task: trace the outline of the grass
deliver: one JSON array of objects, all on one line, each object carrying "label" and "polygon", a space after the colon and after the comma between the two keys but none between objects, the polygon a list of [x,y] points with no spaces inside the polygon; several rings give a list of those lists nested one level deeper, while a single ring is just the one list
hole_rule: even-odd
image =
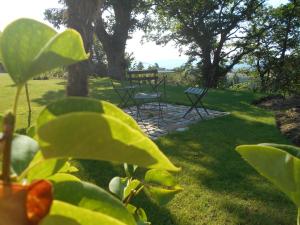
[{"label": "grass", "polygon": [[[246,163],[240,157],[234,150],[235,146],[242,144],[248,144],[264,142],[288,143],[276,128],[273,113],[256,107],[250,104],[253,99],[259,96],[246,92],[238,92],[222,90],[211,90],[204,101],[208,108],[231,112],[230,116],[200,122],[191,126],[187,132],[173,133],[159,139],[157,143],[160,147],[176,165],[182,167],[182,172],[175,175],[180,185],[184,187],[184,191],[176,196],[166,207],[159,207],[153,203],[146,201],[144,195],[134,201],[144,207],[154,225],[228,225],[248,224],[253,225],[287,225],[296,223],[296,210],[292,203],[268,181],[259,175]],[[64,96],[64,80],[50,80],[48,81],[30,81],[31,96],[34,110],[33,116],[35,118],[44,105]],[[110,178],[121,173],[120,167],[107,163],[92,161],[82,161],[86,178],[106,187]],[[90,83],[90,92],[92,97],[117,102],[117,98],[106,79],[92,79]],[[0,113],[11,107],[14,91],[7,76],[0,76]],[[184,87],[168,87],[169,102],[184,104],[189,104],[183,93]],[[26,110],[25,97],[20,101],[18,127],[24,127],[26,123]]]}]

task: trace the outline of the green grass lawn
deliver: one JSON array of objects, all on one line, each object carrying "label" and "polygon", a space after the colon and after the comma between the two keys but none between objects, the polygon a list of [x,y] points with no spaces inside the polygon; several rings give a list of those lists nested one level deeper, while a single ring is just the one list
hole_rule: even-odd
[{"label": "green grass lawn", "polygon": [[[235,146],[242,144],[250,144],[266,142],[288,143],[276,128],[273,113],[251,105],[251,101],[258,96],[251,93],[220,90],[211,90],[203,102],[208,108],[231,112],[230,116],[200,122],[191,126],[188,131],[179,133],[175,132],[159,139],[157,143],[175,164],[182,167],[182,171],[175,175],[180,185],[184,187],[184,191],[176,196],[166,207],[159,207],[152,203],[145,200],[144,196],[135,200],[137,204],[142,205],[146,210],[150,219],[154,225],[200,225],[208,224],[212,225],[239,224],[283,225],[296,224],[296,210],[291,202],[271,184],[267,180],[260,176],[246,163],[240,157],[234,150]],[[48,81],[31,81],[29,85],[33,108],[33,117],[35,118],[44,105],[64,96],[64,90],[65,82],[61,80],[50,80]],[[88,179],[107,187],[109,178],[120,173],[120,167],[101,162],[89,161],[83,161],[82,164],[85,169],[84,176]],[[118,100],[106,79],[92,79],[90,83],[90,95],[95,98],[110,101],[116,103]],[[7,76],[0,76],[0,113],[11,108],[15,90],[11,87],[11,82]],[[185,104],[189,103],[183,93],[184,87],[168,87],[168,96],[170,102]],[[26,126],[26,103],[23,96],[20,102],[18,124],[19,128]]]}]

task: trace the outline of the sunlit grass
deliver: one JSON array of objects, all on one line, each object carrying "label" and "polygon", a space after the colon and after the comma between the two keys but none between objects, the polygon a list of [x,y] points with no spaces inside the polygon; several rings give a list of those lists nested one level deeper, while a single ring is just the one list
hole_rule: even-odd
[{"label": "sunlit grass", "polygon": [[[273,113],[253,106],[251,102],[260,95],[247,92],[239,92],[224,90],[211,90],[204,100],[205,105],[209,108],[228,112],[232,114],[225,117],[200,122],[191,126],[187,132],[175,132],[159,139],[157,143],[176,165],[182,167],[182,171],[175,175],[180,185],[184,187],[184,191],[176,196],[174,200],[164,208],[159,207],[153,203],[146,201],[144,196],[135,199],[135,203],[146,209],[150,220],[155,225],[226,225],[244,224],[257,225],[282,225],[295,224],[296,210],[291,202],[271,184],[259,175],[246,163],[240,157],[234,150],[235,146],[242,144],[250,144],[266,142],[288,143],[286,139],[281,135],[276,127]],[[30,81],[29,85],[32,102],[34,120],[45,104],[64,96],[65,81],[61,80],[49,80],[47,81]],[[81,163],[85,169],[84,177],[106,187],[111,176],[120,175],[121,167],[102,162],[86,161]],[[94,98],[111,101],[116,104],[118,99],[111,87],[108,79],[91,79],[90,84],[90,95]],[[11,86],[11,82],[7,76],[0,76],[0,113],[11,108],[15,90]],[[184,87],[176,86],[169,86],[167,91],[168,101],[179,104],[190,104],[183,93]],[[26,127],[27,108],[24,96],[20,99],[18,128]]]}]

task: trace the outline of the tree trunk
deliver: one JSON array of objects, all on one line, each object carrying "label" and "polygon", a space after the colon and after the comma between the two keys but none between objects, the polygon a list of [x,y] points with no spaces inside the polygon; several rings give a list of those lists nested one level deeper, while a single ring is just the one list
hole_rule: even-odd
[{"label": "tree trunk", "polygon": [[211,73],[216,70],[212,70],[213,65],[211,61],[211,47],[209,46],[201,46],[202,52],[202,63],[203,63],[202,67],[201,71],[202,69],[203,83],[204,81],[203,85],[206,87],[211,88],[213,85],[214,80],[214,76],[215,74]]},{"label": "tree trunk", "polygon": [[[91,49],[93,41],[93,36],[94,30],[92,24],[94,21],[96,13],[100,3],[100,0],[65,0],[66,4],[68,8],[68,18],[67,23],[68,27],[77,30],[81,34],[86,52],[91,52]],[[82,62],[72,65],[68,67],[68,72],[67,95],[70,96],[88,96],[88,76],[91,72],[90,63],[87,59],[87,61]]]},{"label": "tree trunk", "polygon": [[124,55],[125,50],[124,48],[124,51],[120,50],[121,51],[117,51],[111,50],[107,51],[108,70],[108,76],[118,80],[123,80],[125,77],[126,68],[125,53]]},{"label": "tree trunk", "polygon": [[96,23],[96,27],[95,32],[100,42],[102,43],[103,49],[107,57],[108,65],[108,76],[120,80],[125,79],[126,67],[125,53],[126,43],[128,38],[128,34],[130,29],[133,25],[131,17],[131,14],[134,7],[133,3],[130,1],[113,1],[112,5],[115,15],[115,22],[116,24],[113,30],[113,34],[109,34],[106,30],[106,26],[101,14],[100,14]]}]

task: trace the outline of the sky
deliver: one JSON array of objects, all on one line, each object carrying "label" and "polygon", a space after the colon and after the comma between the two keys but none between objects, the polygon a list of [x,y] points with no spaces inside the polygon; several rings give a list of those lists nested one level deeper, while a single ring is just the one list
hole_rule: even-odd
[{"label": "sky", "polygon": [[[145,67],[152,65],[156,62],[159,66],[167,68],[171,68],[182,65],[187,60],[187,56],[181,55],[174,45],[174,43],[170,43],[165,46],[159,46],[152,42],[141,44],[141,38],[144,33],[138,31],[133,34],[133,38],[127,42],[127,52],[133,52],[136,61],[140,61],[144,63]],[[56,0],[1,0],[0,15],[0,29],[1,31],[11,22],[19,18],[24,17],[35,19],[47,23],[44,19],[43,13],[45,9],[50,8],[54,8],[59,6]],[[275,7],[282,3],[288,2],[286,0],[268,0],[269,4],[273,5]]]}]

